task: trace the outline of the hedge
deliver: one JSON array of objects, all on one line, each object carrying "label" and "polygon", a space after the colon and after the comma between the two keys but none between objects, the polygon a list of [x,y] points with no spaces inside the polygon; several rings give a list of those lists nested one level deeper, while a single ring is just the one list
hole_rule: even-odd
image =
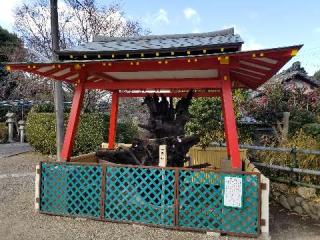
[{"label": "hedge", "polygon": [[[100,146],[102,142],[107,141],[109,116],[101,113],[81,114],[80,121],[75,140],[75,143],[73,151],[73,155],[88,153],[96,150]],[[27,117],[26,132],[28,141],[35,150],[45,154],[56,154],[56,142],[55,119],[55,113],[32,113],[30,112]],[[131,121],[122,123],[118,123],[117,141],[126,143],[130,143],[137,136],[138,132],[137,127]],[[67,124],[68,115],[65,113],[65,128]]]},{"label": "hedge", "polygon": [[8,135],[8,129],[5,122],[0,122],[0,143],[5,143],[7,141]]}]

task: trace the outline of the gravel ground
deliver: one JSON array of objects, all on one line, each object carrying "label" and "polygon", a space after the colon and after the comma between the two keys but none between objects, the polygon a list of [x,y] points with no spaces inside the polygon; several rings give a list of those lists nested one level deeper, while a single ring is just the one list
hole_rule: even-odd
[{"label": "gravel ground", "polygon": [[[35,239],[40,240],[44,239],[48,240],[53,239],[67,240],[76,239],[93,239],[97,240],[114,239],[199,239],[213,239],[213,237],[202,233],[197,233],[176,231],[129,224],[120,224],[81,219],[76,219],[39,214],[34,212],[34,176],[30,175],[26,175],[22,177],[12,176],[10,174],[33,172],[35,167],[39,160],[46,160],[46,157],[33,153],[28,153],[0,159],[0,176],[4,176],[0,180],[0,240],[22,239],[23,240]],[[273,205],[271,213],[271,227],[272,239],[319,239],[320,233],[320,224],[288,213],[277,206]],[[218,239],[241,239],[239,238],[222,237]]]}]

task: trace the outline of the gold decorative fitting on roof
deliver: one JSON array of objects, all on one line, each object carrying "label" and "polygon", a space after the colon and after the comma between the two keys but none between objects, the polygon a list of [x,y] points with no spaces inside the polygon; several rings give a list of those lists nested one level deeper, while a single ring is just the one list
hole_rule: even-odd
[{"label": "gold decorative fitting on roof", "polygon": [[87,58],[87,55],[82,56],[85,58]]},{"label": "gold decorative fitting on roof", "polygon": [[298,52],[298,50],[296,49],[294,49],[292,50],[290,55],[292,56],[296,56]]},{"label": "gold decorative fitting on roof", "polygon": [[81,69],[81,65],[79,64],[75,64],[74,67],[75,70],[80,70]]},{"label": "gold decorative fitting on roof", "polygon": [[100,53],[97,57],[100,58],[101,58],[101,57]]},{"label": "gold decorative fitting on roof", "polygon": [[206,49],[203,49],[203,50],[204,55],[207,51]]},{"label": "gold decorative fitting on roof", "polygon": [[189,56],[191,52],[189,51],[187,51],[187,53]]},{"label": "gold decorative fitting on roof", "polygon": [[73,55],[68,56],[72,59],[73,59]]},{"label": "gold decorative fitting on roof", "polygon": [[126,56],[128,58],[131,56],[127,53]]},{"label": "gold decorative fitting on roof", "polygon": [[220,52],[224,52],[224,48],[219,49],[222,51]]},{"label": "gold decorative fitting on roof", "polygon": [[141,57],[144,57],[144,53],[141,53]]},{"label": "gold decorative fitting on roof", "polygon": [[220,63],[221,64],[225,65],[229,64],[229,57],[227,56],[220,56],[222,57],[218,57],[218,59]]},{"label": "gold decorative fitting on roof", "polygon": [[172,57],[175,53],[173,52],[171,52]]},{"label": "gold decorative fitting on roof", "polygon": [[156,52],[156,56],[159,56],[159,52]]},{"label": "gold decorative fitting on roof", "polygon": [[115,56],[115,54],[112,54],[112,58],[116,57]]}]

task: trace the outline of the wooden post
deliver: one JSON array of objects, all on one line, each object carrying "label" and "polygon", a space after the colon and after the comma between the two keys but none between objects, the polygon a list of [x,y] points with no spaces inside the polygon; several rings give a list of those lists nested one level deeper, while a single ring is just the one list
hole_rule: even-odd
[{"label": "wooden post", "polygon": [[70,161],[71,154],[73,149],[74,141],[75,136],[79,121],[81,109],[83,101],[84,93],[85,93],[84,82],[80,82],[76,87],[75,90],[69,118],[65,136],[64,141],[64,142],[61,154],[62,161]]},{"label": "wooden post", "polygon": [[108,149],[114,149],[115,145],[116,132],[117,122],[118,109],[119,93],[118,91],[113,91],[112,94],[112,100],[110,114],[109,130]]},{"label": "wooden post", "polygon": [[226,139],[227,148],[229,157],[231,160],[231,168],[241,170],[242,165],[241,162],[239,149],[238,138],[236,123],[235,115],[233,107],[232,98],[232,85],[229,73],[227,72],[223,72],[222,77],[223,78],[222,83],[222,103],[224,118],[224,124]]},{"label": "wooden post", "polygon": [[167,145],[159,145],[159,166],[162,167],[166,167],[167,165]]},{"label": "wooden post", "polygon": [[287,140],[289,128],[289,124],[290,112],[283,112],[283,121],[282,136],[282,140]]},{"label": "wooden post", "polygon": [[[62,155],[61,157],[61,152],[64,134],[64,112],[63,95],[62,82],[60,81],[55,81],[54,84],[54,99],[56,119],[56,134],[57,156],[57,160],[61,162]],[[52,47],[52,61],[54,62],[58,60],[58,55],[54,52],[59,50],[59,36],[58,15],[58,11],[57,0],[50,0],[51,20],[51,25]]]}]

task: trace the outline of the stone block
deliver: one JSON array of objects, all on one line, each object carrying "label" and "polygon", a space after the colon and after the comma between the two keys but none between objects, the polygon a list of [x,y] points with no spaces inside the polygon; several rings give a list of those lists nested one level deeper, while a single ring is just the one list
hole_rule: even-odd
[{"label": "stone block", "polygon": [[302,207],[298,206],[295,206],[293,209],[294,211],[300,215],[302,215],[304,211],[303,211]]},{"label": "stone block", "polygon": [[295,206],[296,204],[294,196],[290,195],[288,196],[287,197],[287,201],[291,208]]},{"label": "stone block", "polygon": [[287,192],[289,188],[288,185],[281,183],[272,183],[272,188],[277,189],[282,192]]},{"label": "stone block", "polygon": [[291,208],[288,202],[287,203],[287,198],[283,195],[281,195],[279,199],[280,204],[285,208],[289,210],[291,210]]},{"label": "stone block", "polygon": [[301,203],[304,199],[303,198],[298,196],[299,197],[295,197],[295,200],[296,204],[300,205]]},{"label": "stone block", "polygon": [[311,215],[311,211],[309,207],[309,205],[306,201],[302,201],[301,204],[301,205],[305,212],[309,215]]},{"label": "stone block", "polygon": [[316,189],[312,188],[302,187],[298,187],[297,189],[297,193],[302,197],[308,199],[309,199],[316,196]]}]

